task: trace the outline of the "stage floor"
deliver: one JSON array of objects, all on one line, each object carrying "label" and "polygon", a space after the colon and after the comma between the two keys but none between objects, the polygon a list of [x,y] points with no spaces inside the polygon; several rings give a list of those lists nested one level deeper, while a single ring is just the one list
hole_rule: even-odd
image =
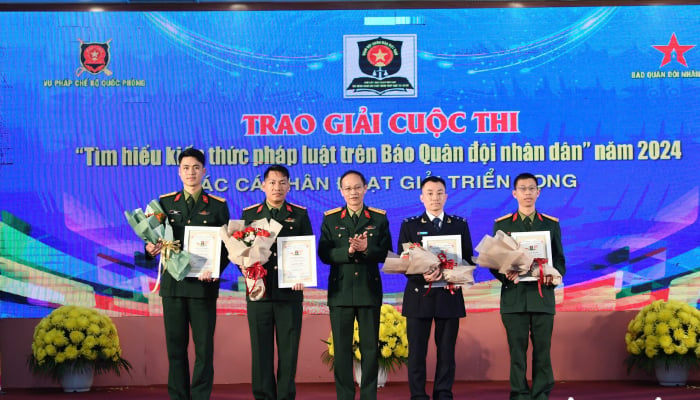
[{"label": "stage floor", "polygon": [[[700,400],[700,384],[681,387],[661,387],[651,381],[578,381],[576,382],[558,382],[550,396],[550,400],[631,400]],[[97,387],[86,393],[65,393],[60,389],[5,389],[5,394],[0,398],[10,400],[64,399],[93,400],[151,400],[167,398],[167,388],[163,386],[136,386],[134,387]],[[456,382],[453,391],[455,399],[474,400],[504,400],[508,398],[508,382]],[[334,384],[330,383],[305,383],[297,385],[297,400],[335,400]],[[250,384],[238,384],[236,385],[215,385],[211,400],[252,400]],[[379,389],[378,396],[379,400],[405,400],[409,398],[407,382],[389,382],[386,387]]]}]

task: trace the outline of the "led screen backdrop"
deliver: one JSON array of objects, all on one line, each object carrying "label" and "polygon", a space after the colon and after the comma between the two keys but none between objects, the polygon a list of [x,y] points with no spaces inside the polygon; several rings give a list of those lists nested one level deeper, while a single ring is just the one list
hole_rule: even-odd
[{"label": "led screen backdrop", "polygon": [[[637,308],[656,298],[674,297],[696,305],[700,296],[698,200],[700,99],[700,6],[645,7],[255,12],[37,12],[0,14],[0,168],[3,180],[0,190],[0,316],[37,318],[66,303],[95,306],[113,315],[159,315],[161,299],[151,292],[156,278],[156,266],[143,258],[143,245],[127,225],[122,211],[144,206],[155,197],[181,188],[175,158],[187,145],[203,149],[208,157],[206,189],[228,201],[233,217],[240,217],[242,208],[263,200],[259,182],[266,163],[288,164],[292,174],[291,202],[307,206],[317,235],[324,211],[342,205],[336,178],[347,169],[359,169],[370,179],[366,204],[387,210],[395,245],[402,219],[422,212],[418,188],[421,177],[438,174],[448,182],[447,212],[468,218],[474,243],[492,230],[493,220],[517,209],[511,193],[514,176],[526,170],[538,175],[542,189],[538,209],[561,220],[568,270],[564,284],[557,292],[559,310],[616,310]],[[497,310],[499,288],[487,270],[476,270],[476,284],[464,293],[469,311]],[[229,267],[222,276],[220,313],[243,313],[246,306],[237,268]],[[328,267],[318,263],[319,288],[306,290],[305,313],[324,313]],[[385,301],[400,305],[405,277],[384,274]]]}]

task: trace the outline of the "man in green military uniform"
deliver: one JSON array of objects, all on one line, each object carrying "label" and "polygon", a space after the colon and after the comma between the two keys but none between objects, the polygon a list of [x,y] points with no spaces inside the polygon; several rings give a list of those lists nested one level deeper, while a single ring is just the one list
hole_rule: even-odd
[{"label": "man in green military uniform", "polygon": [[[162,299],[166,342],[169,363],[168,382],[168,392],[172,400],[200,400],[209,399],[212,390],[214,370],[213,366],[214,336],[216,321],[216,307],[219,290],[219,280],[212,277],[212,271],[206,270],[197,277],[187,277],[177,282],[169,273],[163,273],[161,280],[160,295]],[[203,192],[201,181],[206,172],[204,154],[199,150],[188,148],[179,154],[179,175],[183,184],[183,190],[160,196],[160,203],[173,230],[174,239],[183,243],[186,226],[218,226],[227,225],[229,218],[229,209],[224,199]],[[190,327],[195,350],[195,360],[191,383],[189,370],[188,349]],[[152,257],[160,253],[163,245],[147,243],[146,253]],[[222,246],[220,272],[227,266],[228,260],[224,246]]]},{"label": "man in green military uniform", "polygon": [[358,321],[362,373],[360,391],[360,400],[373,400],[377,398],[378,348],[378,335],[382,296],[382,284],[377,263],[383,262],[391,248],[391,237],[385,211],[364,205],[364,196],[367,190],[366,179],[360,172],[349,170],[340,177],[340,191],[347,205],[326,212],[322,224],[318,250],[320,259],[330,266],[328,289],[328,302],[334,346],[334,373],[338,400],[353,400],[355,395],[353,376],[353,343],[354,319]]},{"label": "man in green military uniform", "polygon": [[[297,283],[291,288],[278,288],[278,272],[277,249],[275,244],[271,249],[272,255],[264,267],[267,272],[265,279],[266,290],[263,298],[256,301],[247,300],[247,313],[250,333],[252,357],[252,389],[255,400],[295,400],[296,392],[295,379],[302,322],[303,284]],[[283,225],[278,237],[314,235],[306,208],[286,202],[286,196],[290,189],[289,172],[286,167],[279,165],[272,165],[265,170],[262,189],[265,194],[265,201],[245,208],[242,217],[247,225],[258,219],[273,219]],[[274,360],[274,341],[276,334],[278,363],[277,372],[277,382],[275,381]]]},{"label": "man in green military uniform", "polygon": [[[510,272],[504,275],[492,270],[493,275],[502,282],[500,308],[503,323],[506,330],[511,359],[510,376],[510,400],[547,400],[554,384],[550,353],[555,307],[555,299],[552,275],[546,275],[541,282],[527,274],[520,275],[516,272]],[[518,202],[518,211],[496,219],[492,232],[500,230],[506,233],[534,231],[549,231],[551,239],[552,265],[563,277],[566,271],[565,260],[561,239],[561,230],[557,219],[536,211],[535,204],[540,192],[536,177],[528,172],[515,177],[513,195]],[[532,339],[533,350],[532,365],[532,388],[528,384],[526,375],[527,367],[527,352],[529,335]]]}]

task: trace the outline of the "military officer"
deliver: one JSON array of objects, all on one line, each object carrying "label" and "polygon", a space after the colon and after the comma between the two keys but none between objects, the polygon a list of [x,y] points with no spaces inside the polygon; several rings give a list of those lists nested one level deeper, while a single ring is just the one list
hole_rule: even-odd
[{"label": "military officer", "polygon": [[[516,271],[503,275],[492,269],[493,275],[502,282],[500,309],[503,324],[506,330],[511,362],[510,371],[510,400],[547,400],[554,384],[550,353],[555,307],[553,277],[547,274],[541,283],[527,274],[519,277]],[[522,173],[515,178],[512,194],[518,203],[518,211],[496,219],[493,228],[493,233],[500,230],[508,234],[512,232],[541,231],[549,231],[551,236],[552,266],[564,276],[566,271],[564,254],[561,239],[561,231],[558,219],[536,211],[535,205],[540,193],[536,177],[529,173]],[[532,338],[533,351],[532,364],[532,388],[528,384],[526,375],[527,365],[527,352],[529,337]]]},{"label": "military officer", "polygon": [[[426,359],[432,323],[435,320],[435,330],[434,334],[437,351],[435,375],[432,395],[433,399],[453,399],[452,388],[455,376],[455,349],[459,326],[459,319],[466,316],[465,304],[462,289],[449,290],[445,287],[431,287],[431,283],[438,281],[443,277],[439,269],[422,275],[407,275],[408,280],[404,292],[402,313],[407,319],[407,333],[409,345],[408,368],[408,377],[411,399],[430,399],[425,390],[426,380]],[[424,236],[457,235],[461,237],[462,258],[470,264],[473,253],[471,238],[467,221],[462,217],[445,214],[444,208],[447,198],[445,181],[441,177],[431,176],[422,180],[420,200],[425,207],[425,212],[421,215],[404,220],[401,226],[397,249],[401,250],[404,243],[421,243]]]},{"label": "military officer", "polygon": [[[212,277],[212,270],[202,271],[198,278],[185,278],[181,281],[177,281],[168,273],[163,273],[160,291],[163,307],[166,343],[169,363],[168,382],[168,393],[172,400],[198,400],[209,399],[212,389],[214,372],[213,363],[213,350],[216,319],[216,308],[219,291],[219,280]],[[227,224],[229,219],[229,209],[224,199],[203,192],[201,181],[206,172],[204,153],[189,147],[178,156],[180,178],[183,184],[183,190],[160,196],[160,203],[173,230],[174,239],[183,242],[185,226],[221,226]],[[191,383],[189,373],[188,348],[190,327],[195,350],[195,360]],[[146,253],[152,257],[160,253],[163,245],[147,243]],[[224,269],[228,263],[226,249],[222,246],[220,271]]]},{"label": "military officer", "polygon": [[326,211],[322,223],[318,251],[320,259],[330,266],[328,289],[328,302],[334,346],[334,370],[337,398],[341,400],[353,400],[355,395],[353,376],[353,354],[352,345],[355,317],[358,322],[362,373],[360,391],[360,400],[373,400],[377,398],[378,346],[378,337],[380,314],[383,293],[378,263],[383,262],[391,248],[391,237],[385,211],[364,205],[364,198],[367,188],[366,178],[358,171],[350,170],[341,175],[340,184],[341,194],[346,202],[345,206]]},{"label": "military officer", "polygon": [[[264,297],[257,301],[247,300],[247,311],[252,351],[252,385],[253,395],[256,400],[294,400],[296,393],[295,379],[302,322],[303,284],[297,283],[291,288],[278,288],[278,275],[277,249],[275,244],[271,249],[272,255],[264,267],[268,271],[265,279],[266,289]],[[273,219],[283,225],[279,237],[313,235],[310,219],[305,208],[286,201],[286,196],[290,189],[289,172],[286,167],[279,165],[272,165],[265,170],[262,188],[266,198],[263,202],[245,208],[242,217],[247,225],[258,219]],[[275,381],[274,360],[274,350],[275,334],[277,338],[277,349],[278,367]]]}]

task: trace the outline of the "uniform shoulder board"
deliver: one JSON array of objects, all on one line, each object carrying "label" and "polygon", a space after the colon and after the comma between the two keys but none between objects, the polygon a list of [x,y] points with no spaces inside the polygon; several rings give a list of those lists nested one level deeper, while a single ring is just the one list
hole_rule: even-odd
[{"label": "uniform shoulder board", "polygon": [[325,211],[324,214],[325,216],[333,214],[338,212],[342,210],[342,207],[338,207],[333,209]]},{"label": "uniform shoulder board", "polygon": [[160,198],[162,198],[176,195],[178,192],[176,191],[174,192],[173,192],[161,195]]},{"label": "uniform shoulder board", "polygon": [[411,217],[406,218],[405,217],[404,222],[410,222],[418,219],[422,216],[413,216]]},{"label": "uniform shoulder board", "polygon": [[559,219],[555,217],[542,213],[539,214],[546,218],[552,220],[556,222],[559,222]]},{"label": "uniform shoulder board", "polygon": [[209,197],[217,200],[221,202],[226,202],[226,200],[224,198],[210,194],[207,193],[207,197],[208,195]]},{"label": "uniform shoulder board", "polygon": [[302,209],[306,210],[306,207],[292,203],[288,203],[292,206],[296,208]]},{"label": "uniform shoulder board", "polygon": [[512,216],[513,214],[514,213],[510,213],[508,214],[507,214],[496,219],[495,218],[495,222],[499,222]]},{"label": "uniform shoulder board", "polygon": [[385,210],[372,207],[368,207],[369,210],[376,213],[384,215],[386,214],[386,212]]},{"label": "uniform shoulder board", "polygon": [[464,221],[466,220],[462,217],[457,215],[449,215],[451,216],[446,216],[454,220],[460,221]]},{"label": "uniform shoulder board", "polygon": [[243,211],[247,211],[248,210],[256,207],[260,205],[262,203],[257,203],[255,204],[254,204],[244,208]]}]

